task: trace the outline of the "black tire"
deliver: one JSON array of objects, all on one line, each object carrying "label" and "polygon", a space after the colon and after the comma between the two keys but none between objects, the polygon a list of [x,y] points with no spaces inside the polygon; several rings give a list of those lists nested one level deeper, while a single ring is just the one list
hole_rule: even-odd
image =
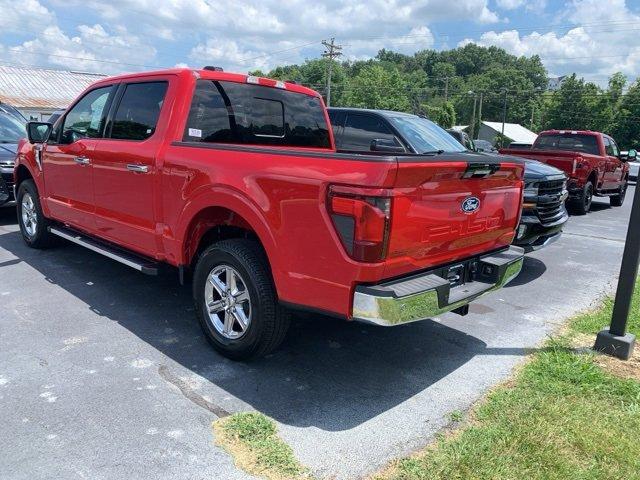
[{"label": "black tire", "polygon": [[[33,180],[25,180],[18,187],[16,200],[18,221],[24,242],[31,248],[40,249],[49,248],[55,244],[56,239],[48,230],[50,222],[43,214],[38,194],[37,188]],[[33,206],[31,212],[23,206],[25,199],[30,199]],[[35,221],[35,229],[33,227]]]},{"label": "black tire", "polygon": [[626,180],[623,185],[620,186],[620,192],[618,195],[614,195],[610,197],[610,205],[613,207],[620,207],[623,205],[626,194],[628,184]]},{"label": "black tire", "polygon": [[582,190],[579,196],[572,201],[570,205],[572,213],[579,215],[585,215],[590,211],[592,202],[594,189],[593,185],[591,181],[587,181]]},{"label": "black tire", "polygon": [[[265,355],[275,350],[283,342],[290,323],[290,313],[279,304],[266,256],[257,242],[245,239],[231,239],[215,243],[202,252],[197,262],[193,277],[193,292],[195,307],[200,324],[208,340],[217,351],[228,358],[235,360],[244,360]],[[210,276],[215,269],[224,266],[229,266],[237,271],[249,296],[250,312],[250,320],[246,329],[239,338],[228,338],[216,328],[205,299]]]}]

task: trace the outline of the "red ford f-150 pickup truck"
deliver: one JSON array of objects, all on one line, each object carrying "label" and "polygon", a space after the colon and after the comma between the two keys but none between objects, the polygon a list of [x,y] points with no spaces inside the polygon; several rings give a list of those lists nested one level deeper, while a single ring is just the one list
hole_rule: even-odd
[{"label": "red ford f-150 pickup truck", "polygon": [[599,132],[586,131],[550,130],[541,132],[530,149],[501,149],[500,153],[533,159],[553,166],[562,170],[568,175],[569,205],[575,213],[584,215],[590,210],[593,196],[608,196],[612,206],[619,206],[623,204],[627,188],[629,169],[626,159],[620,152],[616,143],[610,136]]},{"label": "red ford f-150 pickup truck", "polygon": [[181,280],[191,273],[196,311],[207,338],[222,353],[235,359],[261,355],[274,349],[284,337],[293,307],[381,325],[394,325],[424,319],[452,309],[464,314],[471,300],[512,280],[521,270],[523,250],[510,245],[521,213],[523,166],[517,161],[433,152],[419,155],[357,154],[336,151],[326,109],[318,92],[291,83],[229,73],[206,67],[201,70],[179,69],[126,75],[100,80],[83,93],[54,124],[29,122],[29,141],[21,142],[14,172],[20,226],[25,243],[34,248],[46,247],[58,236],[77,243],[151,275],[162,261],[178,268]]}]

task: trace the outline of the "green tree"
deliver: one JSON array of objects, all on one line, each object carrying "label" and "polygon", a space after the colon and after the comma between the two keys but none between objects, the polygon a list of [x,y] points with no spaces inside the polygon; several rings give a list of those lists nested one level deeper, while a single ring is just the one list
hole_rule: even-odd
[{"label": "green tree", "polygon": [[630,87],[624,96],[621,97],[615,125],[612,134],[622,149],[627,150],[633,148],[640,151],[640,79],[637,79]]},{"label": "green tree", "polygon": [[407,90],[407,83],[396,67],[386,68],[374,62],[363,67],[355,77],[351,79],[349,89],[346,94],[344,100],[347,105],[354,107],[384,109],[403,111],[409,111],[410,107],[409,96]]},{"label": "green tree", "polygon": [[441,103],[435,105],[425,104],[427,103],[421,105],[421,113],[439,125],[444,128],[450,128],[454,126],[456,122],[456,114],[454,106],[451,102],[442,101]]}]

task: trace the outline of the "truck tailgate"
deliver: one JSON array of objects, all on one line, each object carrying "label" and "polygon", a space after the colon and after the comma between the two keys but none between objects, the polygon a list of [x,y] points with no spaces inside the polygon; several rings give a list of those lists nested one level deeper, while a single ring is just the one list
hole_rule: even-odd
[{"label": "truck tailgate", "polygon": [[475,255],[508,246],[511,242],[521,214],[523,164],[511,158],[508,162],[473,155],[471,160],[461,160],[460,155],[441,155],[437,157],[399,158],[392,217],[389,238],[387,266],[385,272],[386,277],[401,275],[409,271],[453,262]]},{"label": "truck tailgate", "polygon": [[515,155],[526,158],[539,161],[559,169],[570,175],[572,175],[574,171],[574,159],[587,155],[576,152],[556,150],[531,150],[501,149],[499,153],[507,155]]}]

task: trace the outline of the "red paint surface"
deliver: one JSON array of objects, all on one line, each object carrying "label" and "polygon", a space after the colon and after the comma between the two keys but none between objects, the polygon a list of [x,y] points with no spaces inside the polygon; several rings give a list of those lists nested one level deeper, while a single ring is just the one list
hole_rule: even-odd
[{"label": "red paint surface", "polygon": [[[570,180],[570,186],[575,189],[583,187],[589,178],[596,177],[596,190],[616,190],[625,182],[628,175],[629,165],[618,158],[606,154],[602,133],[592,131],[551,130],[541,132],[533,145],[533,150],[501,149],[499,153],[523,157],[539,161],[555,167],[565,172]],[[574,152],[562,150],[535,150],[536,143],[541,136],[561,133],[560,132],[592,136],[596,136],[599,149],[599,156],[582,152]]]},{"label": "red paint surface", "polygon": [[[359,156],[332,157],[335,149],[313,149],[320,156],[305,156],[309,149],[288,149],[288,156],[269,149],[258,152],[191,147],[173,143],[181,141],[197,75],[203,78],[247,82],[244,75],[206,71],[174,70],[108,78],[91,87],[122,82],[158,79],[170,82],[155,134],[144,142],[104,139],[79,141],[69,146],[44,145],[44,174],[35,164],[32,144],[21,143],[15,173],[23,166],[29,169],[38,187],[46,216],[150,257],[175,265],[189,265],[202,235],[217,225],[232,225],[252,230],[264,245],[280,300],[350,316],[352,290],[357,283],[376,282],[510,245],[521,211],[523,165],[505,161],[498,172],[485,179],[460,179],[467,166],[464,155],[457,161],[438,161],[436,157],[414,163],[391,161],[357,161]],[[329,215],[328,192],[331,185],[362,188],[392,199],[387,258],[375,264],[353,261],[343,247]],[[482,208],[471,214],[462,213],[461,204],[469,195],[479,197]],[[135,174],[125,168],[130,163],[149,166],[149,174]],[[287,89],[301,94],[319,96],[316,92],[300,86],[287,84]],[[72,161],[79,153],[91,158],[91,165],[82,167]],[[274,85],[272,80],[261,80],[261,84]]]}]

